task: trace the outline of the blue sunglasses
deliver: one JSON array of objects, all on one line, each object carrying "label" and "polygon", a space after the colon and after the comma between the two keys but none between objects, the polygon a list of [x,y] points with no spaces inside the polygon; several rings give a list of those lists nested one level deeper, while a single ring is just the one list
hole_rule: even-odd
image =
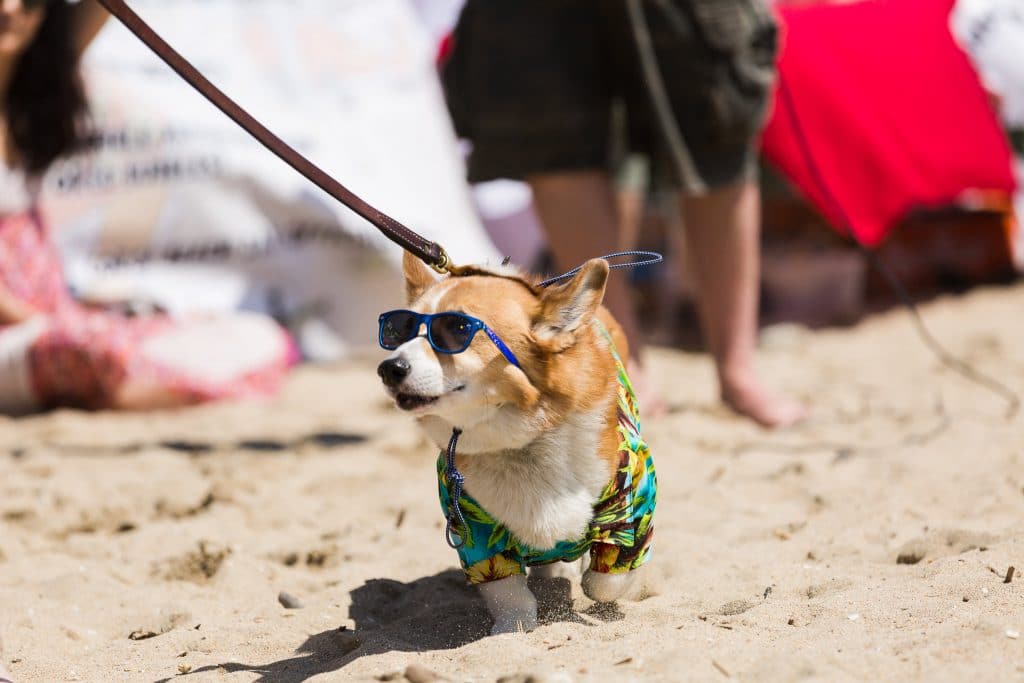
[{"label": "blue sunglasses", "polygon": [[496,334],[481,320],[459,312],[444,312],[433,314],[424,314],[406,310],[394,310],[380,314],[379,320],[379,343],[382,348],[392,350],[417,337],[421,326],[425,324],[427,332],[426,338],[433,349],[439,353],[456,354],[463,352],[467,349],[478,331],[483,330],[506,359],[514,366],[521,367],[514,354]]}]

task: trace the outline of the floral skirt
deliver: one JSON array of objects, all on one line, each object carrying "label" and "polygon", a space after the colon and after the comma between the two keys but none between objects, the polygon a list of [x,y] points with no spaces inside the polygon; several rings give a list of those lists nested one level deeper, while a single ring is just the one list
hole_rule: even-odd
[{"label": "floral skirt", "polygon": [[[133,317],[113,311],[88,307],[72,298],[65,280],[60,256],[39,213],[33,210],[0,217],[0,287],[6,295],[26,304],[37,313],[23,323],[0,327],[0,413],[21,413],[56,406],[95,408],[139,407],[139,396],[161,405],[178,405],[217,399],[259,395],[274,392],[297,356],[290,336],[265,315],[239,314],[184,318],[159,315]],[[137,400],[125,400],[125,391]]]},{"label": "floral skirt", "polygon": [[31,321],[34,329],[21,358],[33,404],[22,409],[65,407],[98,409],[119,407],[120,391],[130,383],[138,391],[162,394],[178,405],[211,400],[266,395],[275,391],[297,356],[289,335],[265,316],[241,314],[180,320],[161,315],[137,318],[75,307]]}]

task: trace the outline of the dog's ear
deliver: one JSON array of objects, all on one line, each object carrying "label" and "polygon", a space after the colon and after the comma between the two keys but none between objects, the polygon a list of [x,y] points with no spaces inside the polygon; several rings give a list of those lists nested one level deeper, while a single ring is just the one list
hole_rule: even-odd
[{"label": "dog's ear", "polygon": [[577,330],[594,316],[603,299],[609,271],[608,263],[603,259],[590,259],[570,281],[562,285],[552,286],[546,289],[541,296],[541,310],[533,325],[533,335],[538,344],[550,352],[559,352],[575,344]]},{"label": "dog's ear", "polygon": [[435,283],[438,279],[432,270],[418,258],[406,250],[403,257],[403,272],[405,276],[407,303],[412,304],[428,288]]}]

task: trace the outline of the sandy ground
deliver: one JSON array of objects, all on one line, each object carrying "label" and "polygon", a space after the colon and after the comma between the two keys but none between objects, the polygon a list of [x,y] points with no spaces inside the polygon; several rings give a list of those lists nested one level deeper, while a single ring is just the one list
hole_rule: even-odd
[{"label": "sandy ground", "polygon": [[[707,357],[657,350],[651,363],[674,409],[644,426],[656,458],[661,486],[654,559],[646,578],[654,595],[611,611],[596,611],[577,590],[567,596],[564,582],[540,586],[549,597],[544,626],[529,634],[485,637],[489,617],[474,593],[463,586],[455,556],[442,539],[431,448],[383,398],[370,360],[299,371],[280,398],[268,404],[226,405],[158,415],[91,415],[69,412],[0,423],[0,624],[6,661],[16,681],[251,681],[400,680],[424,678],[422,667],[455,681],[490,681],[519,672],[541,680],[1023,680],[1024,666],[1024,576],[1004,583],[1009,565],[1024,571],[1024,417],[1006,420],[1003,400],[939,367],[899,312],[845,330],[811,333],[795,328],[767,329],[760,362],[771,382],[812,402],[816,417],[803,427],[779,433],[762,432],[717,406]],[[924,309],[934,332],[957,354],[1024,391],[1024,286],[942,300]],[[289,610],[278,602],[283,590],[303,605]]]}]

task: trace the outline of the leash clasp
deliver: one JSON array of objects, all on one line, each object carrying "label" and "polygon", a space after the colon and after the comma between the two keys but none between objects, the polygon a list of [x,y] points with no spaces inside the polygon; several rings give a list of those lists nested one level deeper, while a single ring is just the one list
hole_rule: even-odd
[{"label": "leash clasp", "polygon": [[443,275],[448,274],[453,274],[450,268],[451,264],[450,258],[444,248],[439,246],[440,251],[438,263],[429,263],[428,265],[436,272]]}]

